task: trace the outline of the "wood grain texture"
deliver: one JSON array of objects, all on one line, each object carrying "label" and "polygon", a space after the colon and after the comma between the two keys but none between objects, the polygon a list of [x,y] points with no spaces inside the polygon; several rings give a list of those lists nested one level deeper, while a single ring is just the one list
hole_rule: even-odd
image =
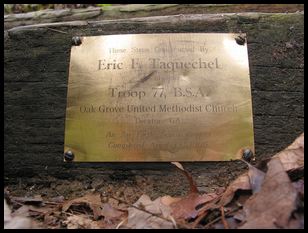
[{"label": "wood grain texture", "polygon": [[[239,14],[182,15],[99,21],[79,21],[28,26],[13,28],[4,32],[4,153],[6,182],[15,182],[18,177],[52,176],[63,179],[82,178],[92,179],[96,178],[108,183],[115,179],[124,182],[134,181],[137,176],[147,176],[163,185],[152,192],[160,193],[163,188],[170,187],[170,194],[181,192],[183,187],[174,186],[184,178],[168,163],[68,164],[63,163],[64,124],[65,120],[66,98],[69,58],[72,37],[77,35],[81,36],[136,33],[217,32],[245,32],[247,36],[253,103],[256,154],[257,159],[271,155],[287,146],[304,130],[304,13],[298,13],[267,13],[237,13]],[[199,187],[223,186],[244,170],[247,166],[239,161],[218,163],[184,163],[188,170],[193,172]]]},{"label": "wood grain texture", "polygon": [[121,5],[114,5],[106,7],[94,7],[75,9],[61,9],[57,10],[49,9],[25,13],[13,14],[4,15],[4,28],[7,29],[19,26],[31,25],[36,24],[80,20],[90,20],[123,19],[154,16],[186,14],[205,14],[222,13],[255,12],[280,13],[292,13],[304,10],[304,4],[125,4]]}]

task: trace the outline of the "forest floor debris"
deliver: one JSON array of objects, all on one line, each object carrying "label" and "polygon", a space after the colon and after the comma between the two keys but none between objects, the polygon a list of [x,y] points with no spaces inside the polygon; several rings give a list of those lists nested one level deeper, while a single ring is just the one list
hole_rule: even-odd
[{"label": "forest floor debris", "polygon": [[304,228],[304,132],[289,146],[266,161],[267,166],[254,166],[244,161],[248,166],[248,171],[238,177],[228,187],[215,190],[214,192],[200,193],[192,176],[179,162],[172,162],[186,177],[190,185],[190,190],[186,196],[173,197],[166,195],[159,197],[152,201],[148,195],[144,194],[133,204],[93,189],[84,195],[80,197],[67,200],[62,196],[45,199],[40,195],[29,197],[18,197],[11,194],[7,186],[4,191],[4,229],[48,228],[55,229],[61,228],[74,229],[103,229],[108,228],[145,229],[154,228],[158,229],[187,228],[213,228],[217,229],[254,228],[282,228],[291,229]]}]

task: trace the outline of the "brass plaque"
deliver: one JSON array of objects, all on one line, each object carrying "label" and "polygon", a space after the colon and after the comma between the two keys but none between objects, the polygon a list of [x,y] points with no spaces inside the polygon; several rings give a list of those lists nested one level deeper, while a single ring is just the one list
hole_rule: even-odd
[{"label": "brass plaque", "polygon": [[75,162],[165,161],[221,161],[241,158],[243,149],[248,148],[254,152],[254,140],[251,95],[247,43],[239,43],[235,39],[239,34],[221,33],[174,33],[170,34],[137,34],[82,37],[81,44],[72,47],[69,74],[65,131],[65,152],[69,151],[73,153]]}]

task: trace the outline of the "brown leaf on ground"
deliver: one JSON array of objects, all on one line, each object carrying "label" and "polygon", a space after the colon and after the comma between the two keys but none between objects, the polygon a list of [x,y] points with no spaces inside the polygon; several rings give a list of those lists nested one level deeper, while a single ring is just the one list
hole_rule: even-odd
[{"label": "brown leaf on ground", "polygon": [[[229,229],[236,229],[238,225],[238,222],[236,221],[237,220],[231,217],[227,218],[226,217],[226,221],[228,225]],[[227,229],[223,223],[221,222],[214,224],[213,227],[215,229]]]},{"label": "brown leaf on ground", "polygon": [[[303,170],[304,163],[304,133],[289,146],[285,150],[278,153],[270,159],[264,160],[264,164],[268,166],[268,170],[266,176],[267,182],[264,181],[265,177],[265,173],[246,162],[249,167],[249,171],[241,176],[232,183],[229,186],[219,202],[220,205],[229,203],[232,199],[235,191],[239,186],[242,189],[250,187],[253,192],[254,196],[246,196],[249,193],[241,192],[237,200],[236,204],[244,205],[244,209],[240,209],[236,211],[231,219],[237,220],[244,223],[244,226],[242,223],[242,228],[273,228],[277,227],[290,228],[303,228],[303,216],[302,212],[303,207],[300,203],[300,199],[296,199],[297,195],[300,197],[303,203],[304,181],[301,179],[291,183],[289,169],[293,169],[292,172],[295,172]],[[278,186],[275,182],[282,186],[286,184],[290,189],[289,191],[279,190]],[[291,200],[288,207],[288,198],[282,197],[290,191]],[[222,221],[214,226],[223,227]],[[277,215],[271,215],[271,209],[274,208],[273,212]],[[283,176],[287,182],[283,184]],[[284,212],[287,212],[286,217],[284,217]],[[290,187],[290,183],[294,188],[294,190]],[[275,162],[272,162],[272,160],[279,160]],[[265,186],[265,182],[270,183]],[[244,197],[244,202],[240,200]],[[287,203],[283,203],[285,198]],[[247,181],[249,177],[249,186]],[[218,208],[219,206],[214,206],[214,208]],[[298,202],[294,202],[295,198]],[[275,191],[273,195],[272,191]]]},{"label": "brown leaf on ground", "polygon": [[233,198],[237,190],[250,190],[251,188],[250,182],[249,179],[248,172],[245,173],[241,175],[228,186],[226,190],[222,195],[217,205],[214,205],[213,208],[219,208],[220,206],[224,206],[228,204]]},{"label": "brown leaf on ground", "polygon": [[172,164],[179,168],[179,169],[184,171],[185,170],[182,165],[178,162],[171,162],[171,164]]},{"label": "brown leaf on ground", "polygon": [[304,133],[302,133],[293,143],[284,150],[280,152],[273,156],[273,158],[277,157],[280,159],[285,171],[293,170],[295,169],[302,168],[304,165]]},{"label": "brown leaf on ground", "polygon": [[189,172],[187,172],[179,162],[170,162],[174,165],[186,176],[190,185],[190,192],[193,193],[197,193],[199,192],[197,188],[196,184],[191,175]]},{"label": "brown leaf on ground", "polygon": [[297,193],[292,184],[288,176],[283,167],[283,165],[279,159],[280,158],[272,158],[268,165],[268,170],[265,176],[260,192],[254,194],[251,198],[247,200],[244,206],[244,213],[246,217],[246,222],[239,229],[260,228],[283,228],[288,226],[288,222],[292,212],[296,208],[296,203]]},{"label": "brown leaf on ground", "polygon": [[199,216],[199,214],[204,212],[201,208],[200,206],[202,206],[216,199],[219,196],[215,193],[212,193],[200,195],[195,182],[192,177],[190,173],[185,170],[182,165],[178,162],[172,162],[173,166],[174,165],[182,171],[187,178],[189,182],[190,186],[190,193],[185,197],[177,198],[173,198],[169,196],[165,196],[163,200],[164,204],[165,203],[169,202],[169,204],[172,210],[172,216],[177,220],[186,220],[193,219]]},{"label": "brown leaf on ground", "polygon": [[304,229],[304,214],[303,214],[299,216],[290,220],[288,226],[285,228],[290,229]]},{"label": "brown leaf on ground", "polygon": [[11,211],[8,205],[7,204],[6,200],[4,198],[4,222],[8,222],[12,219],[11,212]]},{"label": "brown leaf on ground", "polygon": [[217,205],[218,207],[227,205],[233,198],[237,190],[250,190],[251,188],[248,172],[245,173],[241,175],[229,185],[224,193],[221,198]]},{"label": "brown leaf on ground", "polygon": [[12,217],[16,216],[29,217],[30,215],[29,210],[30,212],[29,207],[31,206],[26,205],[22,205],[21,207],[14,211],[11,215]]},{"label": "brown leaf on ground", "polygon": [[118,200],[113,197],[109,197],[108,200],[108,202],[107,203],[112,207],[116,209],[116,210],[123,211],[125,212],[129,206],[129,204],[122,201]]},{"label": "brown leaf on ground", "polygon": [[101,214],[102,212],[102,214],[105,218],[105,220],[118,219],[124,215],[126,214],[126,213],[117,209],[113,207],[108,203],[104,203],[102,209]]},{"label": "brown leaf on ground", "polygon": [[169,207],[161,203],[161,198],[157,198],[157,199],[153,201],[146,195],[142,195],[134,205],[136,207],[128,207],[128,218],[126,226],[133,229],[171,229],[175,228],[175,222],[174,224],[170,215],[171,211]]},{"label": "brown leaf on ground", "polygon": [[300,180],[299,180],[295,182],[292,183],[297,192],[303,197],[304,197],[304,180],[302,179]]},{"label": "brown leaf on ground", "polygon": [[84,215],[71,215],[73,216],[69,216],[63,223],[67,225],[67,229],[100,229],[100,227],[98,223],[97,222],[90,219],[89,218],[88,216]]},{"label": "brown leaf on ground", "polygon": [[57,216],[51,215],[46,215],[45,214],[43,223],[47,226],[49,227],[47,228],[53,228],[55,229],[60,228],[60,224],[58,216],[58,214],[55,215]]},{"label": "brown leaf on ground", "polygon": [[100,195],[99,193],[89,193],[82,197],[78,198],[65,202],[62,207],[62,211],[66,212],[71,206],[76,205],[80,205],[85,204],[89,206],[92,210],[93,211],[94,219],[96,220],[102,215],[101,208],[102,205]]},{"label": "brown leaf on ground", "polygon": [[247,163],[249,168],[248,173],[249,180],[253,194],[259,192],[265,176],[265,173],[262,171],[256,168],[248,163]]},{"label": "brown leaf on ground", "polygon": [[24,217],[26,209],[27,208],[23,208],[23,210],[19,212],[23,215],[21,216],[20,216],[17,214],[16,213],[14,217],[11,213],[11,211],[7,204],[5,200],[4,201],[4,229],[29,229],[33,228],[33,223],[31,219],[29,218]]},{"label": "brown leaf on ground", "polygon": [[218,207],[227,205],[233,198],[237,190],[252,190],[253,193],[257,193],[260,190],[262,183],[264,179],[265,173],[246,162],[244,161],[248,165],[249,169],[248,171],[241,175],[229,185],[224,193],[221,198],[217,206]]},{"label": "brown leaf on ground", "polygon": [[197,217],[203,210],[203,208],[201,212],[201,208],[197,208],[206,204],[216,199],[219,196],[215,193],[204,194],[202,195],[195,193],[190,193],[189,195],[176,202],[173,202],[170,206],[172,210],[172,216],[177,220],[182,220],[180,219],[186,220],[193,219]]},{"label": "brown leaf on ground", "polygon": [[293,143],[286,148],[287,149],[304,149],[304,133],[302,133],[299,137],[295,139]]},{"label": "brown leaf on ground", "polygon": [[283,166],[285,171],[287,171],[302,168],[304,165],[304,150],[302,149],[286,149],[288,150],[284,150],[274,156],[273,157],[273,158],[278,157],[280,160]]},{"label": "brown leaf on ground", "polygon": [[169,206],[174,203],[179,201],[183,198],[179,197],[172,197],[168,195],[166,196],[161,197],[161,201],[164,205]]}]

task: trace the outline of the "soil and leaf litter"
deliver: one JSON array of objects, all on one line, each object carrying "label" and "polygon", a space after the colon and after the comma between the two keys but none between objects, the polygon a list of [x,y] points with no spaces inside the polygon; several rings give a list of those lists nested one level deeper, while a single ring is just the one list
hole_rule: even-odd
[{"label": "soil and leaf litter", "polygon": [[31,197],[24,197],[14,196],[8,185],[5,189],[4,212],[4,228],[49,228],[56,229],[60,228],[77,229],[102,229],[106,228],[117,229],[135,229],[164,228],[168,229],[177,228],[206,228],[223,229],[248,228],[304,228],[304,132],[289,146],[269,159],[261,161],[255,166],[243,160],[249,170],[239,176],[225,188],[217,188],[214,192],[200,193],[192,176],[178,161],[171,164],[188,179],[190,188],[187,195],[175,197],[164,195],[153,200],[146,194],[142,194],[136,202],[129,202],[120,198],[92,189],[81,197],[68,199],[62,196],[58,196],[51,198],[42,198],[41,194]]}]

